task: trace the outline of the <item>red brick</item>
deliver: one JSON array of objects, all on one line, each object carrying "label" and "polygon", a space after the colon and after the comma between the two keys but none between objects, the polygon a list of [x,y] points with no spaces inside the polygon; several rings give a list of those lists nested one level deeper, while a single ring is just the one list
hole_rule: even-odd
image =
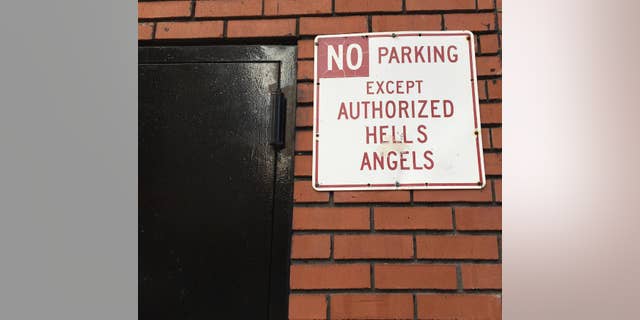
[{"label": "red brick", "polygon": [[501,211],[501,207],[455,207],[456,221],[456,228],[459,230],[501,230],[502,215]]},{"label": "red brick", "polygon": [[189,17],[191,13],[190,5],[191,5],[190,1],[155,1],[151,2],[138,2],[138,19],[160,18],[183,17]]},{"label": "red brick", "polygon": [[472,9],[476,9],[475,0],[413,0],[406,0],[406,5],[407,11],[430,10],[438,11],[447,10],[457,10]]},{"label": "red brick", "polygon": [[462,190],[426,190],[414,191],[414,201],[419,202],[458,202],[456,201],[465,202],[481,202],[492,201],[490,184],[487,182],[484,188],[477,190],[478,189]]},{"label": "red brick", "polygon": [[334,34],[366,32],[368,31],[368,26],[367,17],[363,16],[348,16],[344,17],[306,17],[300,18],[300,22],[299,29],[300,35]]},{"label": "red brick", "polygon": [[466,289],[502,289],[502,270],[500,264],[469,264],[467,265],[462,265],[461,269],[463,288]]},{"label": "red brick", "polygon": [[323,235],[292,235],[291,252],[291,258],[296,259],[314,259],[312,258],[326,259],[330,257],[330,236],[327,234]]},{"label": "red brick", "polygon": [[340,13],[372,12],[387,12],[396,11],[398,12],[402,10],[402,0],[335,0],[335,12]]},{"label": "red brick", "polygon": [[478,76],[484,76],[501,75],[501,61],[499,56],[481,56],[476,58],[477,72]]},{"label": "red brick", "polygon": [[196,17],[221,17],[244,16],[260,16],[262,13],[262,0],[204,0],[196,2],[195,13]]},{"label": "red brick", "polygon": [[502,149],[502,128],[493,128],[491,129],[492,135],[492,144],[494,148]]},{"label": "red brick", "polygon": [[311,60],[301,60],[303,61],[298,61],[297,68],[297,76],[298,80],[305,80],[314,79],[314,62]]},{"label": "red brick", "polygon": [[370,226],[370,219],[369,208],[365,207],[333,208],[315,207],[295,207],[293,210],[293,230],[369,230]]},{"label": "red brick", "polygon": [[422,235],[416,236],[417,257],[431,259],[498,259],[498,251],[497,238],[494,236],[483,236],[461,235],[452,236],[446,235],[442,236]]},{"label": "red brick", "polygon": [[501,103],[484,103],[480,105],[480,118],[482,124],[502,124],[502,110]]},{"label": "red brick", "polygon": [[493,9],[495,8],[494,4],[494,0],[478,0],[478,9]]},{"label": "red brick", "polygon": [[487,35],[482,35],[478,36],[480,44],[480,48],[482,53],[496,53],[498,52],[500,47],[499,44],[498,35],[496,34],[491,34]]},{"label": "red brick", "polygon": [[360,203],[367,202],[390,203],[395,203],[410,202],[410,195],[409,191],[336,191],[334,194],[334,201],[337,203]]},{"label": "red brick", "polygon": [[413,298],[411,294],[335,294],[330,297],[330,302],[331,306],[330,317],[335,320],[356,319],[413,319]]},{"label": "red brick", "polygon": [[298,40],[298,59],[309,58],[313,58],[314,56],[314,40]]},{"label": "red brick", "polygon": [[295,35],[296,29],[296,19],[264,19],[262,20],[236,20],[228,22],[227,36],[230,38],[266,37],[290,36]]},{"label": "red brick", "polygon": [[138,26],[138,40],[148,40],[152,39],[154,24],[155,23],[139,23]]},{"label": "red brick", "polygon": [[289,297],[289,315],[288,319],[293,320],[297,320],[326,319],[326,314],[327,304],[325,295],[313,294],[306,294],[302,295],[298,294],[291,294]]},{"label": "red brick", "polygon": [[452,229],[452,221],[451,208],[447,207],[379,207],[374,209],[374,225],[376,230],[448,230]]},{"label": "red brick", "polygon": [[487,87],[486,82],[485,80],[481,80],[479,81],[478,82],[478,94],[479,100],[487,100],[486,85]]},{"label": "red brick", "polygon": [[446,30],[459,30],[482,31],[489,31],[496,30],[496,24],[495,22],[496,18],[495,14],[491,13],[473,13],[469,14],[447,14],[444,16],[445,26]]},{"label": "red brick", "polygon": [[372,259],[376,258],[383,259],[407,259],[413,257],[413,239],[411,235],[336,235],[334,238],[334,259]]},{"label": "red brick", "polygon": [[347,289],[370,288],[370,264],[295,264],[290,266],[290,285],[291,289]]},{"label": "red brick", "polygon": [[382,289],[457,289],[456,265],[451,264],[447,265],[431,264],[376,264],[374,268],[375,282],[375,287]]},{"label": "red brick", "polygon": [[501,320],[501,300],[499,296],[493,295],[467,294],[454,294],[450,295],[432,294],[427,295],[417,295],[417,305],[418,319],[424,320],[445,319],[450,319],[469,320],[473,319],[492,320]]},{"label": "red brick", "polygon": [[158,22],[156,29],[156,39],[178,39],[201,38],[219,38],[223,36],[223,21],[193,21],[191,22]]},{"label": "red brick", "polygon": [[312,164],[312,156],[308,155],[296,155],[295,157],[294,168],[294,175],[297,176],[311,176]]},{"label": "red brick", "polygon": [[483,149],[486,149],[491,148],[490,133],[490,129],[486,128],[482,128],[481,130],[482,134],[481,133],[482,139]]},{"label": "red brick", "polygon": [[299,83],[297,86],[297,101],[301,103],[309,102],[313,102],[313,89],[314,87],[312,83]]},{"label": "red brick", "polygon": [[491,99],[501,99],[502,97],[502,89],[501,80],[499,79],[495,79],[493,80],[489,80],[487,81],[488,91],[488,98]]},{"label": "red brick", "polygon": [[494,180],[493,182],[495,193],[495,200],[499,202],[503,201],[502,200],[502,181],[500,180]]},{"label": "red brick", "polygon": [[332,0],[309,0],[305,1],[297,0],[264,0],[264,15],[295,15],[318,14],[331,13]]},{"label": "red brick", "polygon": [[389,15],[387,16],[374,16],[372,19],[372,29],[374,32],[387,31],[422,30],[441,30],[441,15]]},{"label": "red brick", "polygon": [[485,174],[492,175],[501,175],[502,173],[502,159],[501,154],[491,153],[484,153],[485,170]]},{"label": "red brick", "polygon": [[296,132],[295,143],[295,151],[312,151],[313,145],[313,132],[309,130],[297,130]]},{"label": "red brick", "polygon": [[497,0],[496,3],[496,5],[497,9],[501,11],[502,9],[502,0]]},{"label": "red brick", "polygon": [[296,127],[309,127],[313,126],[313,108],[309,107],[298,107],[296,110]]},{"label": "red brick", "polygon": [[327,202],[329,199],[329,192],[321,192],[317,191],[312,188],[311,181],[295,181],[294,184],[294,202]]}]

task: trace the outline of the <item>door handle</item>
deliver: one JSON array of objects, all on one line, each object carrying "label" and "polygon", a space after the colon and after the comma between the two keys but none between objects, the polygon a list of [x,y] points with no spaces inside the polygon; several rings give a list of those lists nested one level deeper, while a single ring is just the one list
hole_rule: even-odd
[{"label": "door handle", "polygon": [[274,146],[275,149],[280,149],[284,147],[285,141],[285,134],[286,112],[286,99],[284,95],[280,89],[277,89],[271,92],[271,106],[272,110],[271,139],[270,144]]}]

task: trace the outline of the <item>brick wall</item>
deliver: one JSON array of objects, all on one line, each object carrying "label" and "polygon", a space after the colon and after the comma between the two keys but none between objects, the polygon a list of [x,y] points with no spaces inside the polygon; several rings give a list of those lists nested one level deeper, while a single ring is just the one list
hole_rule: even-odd
[{"label": "brick wall", "polygon": [[[138,39],[142,41],[175,40],[245,39],[249,44],[276,40],[298,41],[298,106],[296,112],[296,144],[292,248],[291,253],[289,318],[297,319],[501,319],[501,136],[501,0],[198,0],[194,1],[148,1],[139,3]],[[412,30],[472,30],[476,35],[476,42],[483,141],[488,184],[483,190],[422,191],[315,192],[311,187],[313,39],[317,34]]]}]

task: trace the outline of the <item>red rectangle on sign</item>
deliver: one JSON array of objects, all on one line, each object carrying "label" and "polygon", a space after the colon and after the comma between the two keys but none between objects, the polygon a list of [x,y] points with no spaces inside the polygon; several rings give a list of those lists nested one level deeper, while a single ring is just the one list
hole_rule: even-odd
[{"label": "red rectangle on sign", "polygon": [[318,39],[317,62],[317,78],[369,77],[369,41],[368,37],[342,37],[340,38],[324,38]]}]

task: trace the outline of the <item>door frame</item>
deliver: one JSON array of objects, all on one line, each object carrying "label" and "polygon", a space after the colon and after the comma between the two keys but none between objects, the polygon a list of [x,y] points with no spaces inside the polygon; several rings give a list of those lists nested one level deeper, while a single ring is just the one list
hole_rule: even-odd
[{"label": "door frame", "polygon": [[279,63],[280,67],[279,82],[280,89],[286,100],[286,105],[284,145],[280,150],[276,149],[274,187],[274,197],[272,223],[272,238],[270,267],[268,315],[270,320],[283,319],[288,319],[289,276],[291,229],[293,204],[293,169],[295,122],[295,111],[297,99],[296,74],[296,64],[297,50],[296,46],[272,45],[215,45],[213,46],[164,46],[160,47],[148,46],[138,48],[138,64],[206,63],[243,62],[258,62]]}]

